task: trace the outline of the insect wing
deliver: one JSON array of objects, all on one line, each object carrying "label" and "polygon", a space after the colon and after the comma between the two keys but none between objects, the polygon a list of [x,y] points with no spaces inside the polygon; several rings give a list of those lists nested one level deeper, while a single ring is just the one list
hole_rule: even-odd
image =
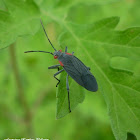
[{"label": "insect wing", "polygon": [[86,66],[76,57],[72,55],[71,57],[70,55],[70,58],[67,64],[68,65],[64,65],[64,68],[69,75],[79,84],[85,88],[90,91],[94,91],[94,92],[98,90],[98,86],[95,78]]},{"label": "insect wing", "polygon": [[72,59],[72,63],[73,63],[75,68],[81,73],[81,78],[83,82],[85,88],[90,91],[94,91],[94,92],[98,90],[98,86],[95,78],[89,70],[77,57],[73,56]]},{"label": "insect wing", "polygon": [[84,86],[87,90],[95,92],[98,90],[98,86],[95,78],[92,74],[85,74],[87,75],[82,75],[82,77],[81,78],[84,84]]},{"label": "insect wing", "polygon": [[68,74],[79,84],[84,87],[84,84],[81,78],[81,75],[77,69],[76,70],[72,62],[69,61],[69,63],[63,65],[65,66],[63,67]]}]

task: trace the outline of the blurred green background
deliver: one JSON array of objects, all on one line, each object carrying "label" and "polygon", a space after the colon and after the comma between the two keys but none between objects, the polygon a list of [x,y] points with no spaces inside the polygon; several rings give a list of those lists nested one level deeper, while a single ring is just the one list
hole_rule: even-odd
[{"label": "blurred green background", "polygon": [[[34,35],[25,35],[22,37],[18,37],[14,44],[0,51],[0,123],[0,139],[9,138],[37,138],[35,137],[44,138],[48,138],[51,140],[72,140],[76,139],[85,140],[113,140],[115,139],[112,132],[105,102],[101,92],[87,94],[83,103],[78,105],[78,107],[70,114],[58,120],[55,119],[56,111],[56,86],[57,81],[52,77],[56,70],[48,70],[48,66],[57,64],[57,61],[53,59],[53,57],[49,55],[36,53],[29,54],[25,54],[22,52],[29,50],[42,50],[53,51],[45,36],[41,26]],[[61,46],[58,41],[59,36],[64,30],[63,25],[54,17],[65,18],[69,21],[79,24],[83,24],[92,23],[103,18],[114,16],[118,16],[122,19],[116,29],[123,30],[129,27],[140,25],[139,12],[140,14],[140,4],[139,0],[105,0],[107,1],[99,0],[87,0],[86,2],[82,0],[69,0],[65,2],[64,0],[55,1],[39,0],[41,1],[34,0],[35,5],[40,10],[40,15],[36,15],[42,18],[43,21],[48,34],[55,47],[60,50]],[[0,10],[7,10],[4,1],[0,0]],[[128,139],[134,139],[134,136],[129,135]],[[51,16],[51,13],[55,14],[55,17]],[[25,15],[20,14],[21,18]],[[39,19],[37,25],[40,22]]]}]

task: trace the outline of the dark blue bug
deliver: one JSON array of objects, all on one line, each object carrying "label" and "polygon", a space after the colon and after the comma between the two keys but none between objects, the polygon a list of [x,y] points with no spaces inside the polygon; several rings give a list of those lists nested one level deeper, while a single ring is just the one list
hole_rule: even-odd
[{"label": "dark blue bug", "polygon": [[[68,80],[68,76],[72,77],[77,83],[86,89],[90,91],[95,92],[98,90],[98,86],[95,78],[90,71],[90,68],[84,65],[78,58],[73,55],[74,52],[70,53],[67,52],[67,47],[65,48],[65,52],[60,51],[62,50],[57,51],[52,44],[48,37],[42,22],[41,20],[41,24],[48,40],[55,51],[54,53],[50,52],[42,51],[27,51],[24,53],[34,52],[38,52],[49,53],[53,55],[54,57],[54,59],[58,59],[59,63],[59,64],[48,67],[48,69],[58,69],[58,72],[54,74],[54,78],[59,81],[58,82],[56,86],[57,87],[60,82],[60,81],[56,76],[62,72],[65,71],[67,72],[66,83],[67,90],[68,94],[69,112],[71,112],[70,103],[69,86]],[[59,70],[60,65],[61,67],[62,65],[63,69]]]}]

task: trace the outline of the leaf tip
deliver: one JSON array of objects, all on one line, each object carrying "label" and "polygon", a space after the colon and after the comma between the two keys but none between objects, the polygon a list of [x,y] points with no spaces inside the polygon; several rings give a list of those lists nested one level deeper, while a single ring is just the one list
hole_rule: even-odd
[{"label": "leaf tip", "polygon": [[110,23],[108,26],[111,28],[115,28],[118,24],[120,20],[120,17],[116,16],[111,17],[107,18],[107,21],[111,22]]}]

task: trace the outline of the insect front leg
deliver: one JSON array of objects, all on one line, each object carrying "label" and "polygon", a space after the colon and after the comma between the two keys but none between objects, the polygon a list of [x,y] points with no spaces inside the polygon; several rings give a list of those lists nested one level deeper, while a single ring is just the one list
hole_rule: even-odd
[{"label": "insect front leg", "polygon": [[69,108],[69,112],[71,112],[70,103],[69,88],[68,77],[69,75],[67,73],[66,82],[66,86],[68,94],[68,100]]},{"label": "insect front leg", "polygon": [[54,65],[47,68],[50,69],[58,69],[59,72],[59,68],[60,64],[56,64],[58,65]]},{"label": "insect front leg", "polygon": [[56,88],[60,82],[61,81],[57,78],[55,77],[63,71],[65,70],[63,69],[61,70],[58,71],[58,72],[54,74],[54,78],[59,82],[56,84]]}]

